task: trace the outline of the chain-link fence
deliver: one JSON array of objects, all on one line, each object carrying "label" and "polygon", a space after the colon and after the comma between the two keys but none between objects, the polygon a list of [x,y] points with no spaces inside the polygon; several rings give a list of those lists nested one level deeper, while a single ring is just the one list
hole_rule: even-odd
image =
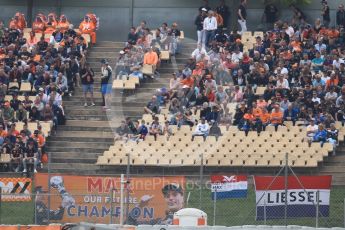
[{"label": "chain-link fence", "polygon": [[[31,185],[25,187],[25,180],[17,183],[7,181],[7,188],[1,180],[0,224],[38,224],[61,223],[75,223],[82,222],[114,224],[125,223],[136,225],[141,224],[172,224],[173,213],[182,208],[195,208],[203,210],[208,216],[208,225],[236,226],[243,225],[297,225],[317,227],[345,227],[345,188],[341,186],[333,186],[328,189],[324,186],[325,182],[325,177],[314,178],[320,186],[316,186],[300,177],[299,179],[303,186],[297,186],[295,176],[290,174],[286,185],[284,176],[273,175],[266,184],[260,185],[261,178],[255,178],[251,175],[246,175],[249,183],[244,192],[232,188],[232,196],[224,197],[221,191],[217,191],[211,182],[210,175],[196,176],[167,176],[163,177],[151,176],[134,176],[121,182],[120,176],[81,176],[37,174]],[[288,194],[287,199],[284,194]]]}]

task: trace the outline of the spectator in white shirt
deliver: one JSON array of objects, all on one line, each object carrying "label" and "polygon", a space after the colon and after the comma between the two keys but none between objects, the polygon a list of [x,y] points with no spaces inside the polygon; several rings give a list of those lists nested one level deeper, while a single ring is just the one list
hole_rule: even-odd
[{"label": "spectator in white shirt", "polygon": [[326,50],[327,47],[326,44],[324,44],[322,39],[319,39],[317,44],[315,44],[315,49],[320,52],[322,51],[320,50]]},{"label": "spectator in white shirt", "polygon": [[240,52],[239,48],[236,48],[236,49],[232,55],[231,57],[231,61],[234,62],[241,62],[239,61],[243,59],[243,54],[244,53]]},{"label": "spectator in white shirt", "polygon": [[318,96],[317,98],[317,94],[315,90],[313,93],[312,100],[312,102],[315,102],[313,103],[318,102],[320,105],[321,101],[321,100]]},{"label": "spectator in white shirt", "polygon": [[313,138],[318,129],[318,127],[315,123],[315,119],[313,117],[310,121],[310,122],[306,129],[307,131],[307,141],[309,141],[313,140]]},{"label": "spectator in white shirt", "polygon": [[345,62],[344,61],[344,60],[339,58],[339,56],[338,55],[334,55],[334,59],[332,64],[334,68],[339,69],[340,68],[340,64]]},{"label": "spectator in white shirt", "polygon": [[181,79],[177,77],[175,73],[173,73],[173,78],[170,79],[170,83],[169,86],[170,90],[176,90],[180,88],[180,83]]},{"label": "spectator in white shirt", "polygon": [[326,101],[331,101],[335,102],[338,96],[338,94],[334,91],[334,87],[330,87],[330,91],[326,93],[325,98]]},{"label": "spectator in white shirt", "polygon": [[212,10],[208,11],[208,17],[204,19],[204,23],[203,24],[205,33],[205,37],[206,47],[209,47],[210,44],[209,43],[214,39],[216,28],[217,30],[217,21],[215,17],[213,16],[214,14]]},{"label": "spectator in white shirt", "polygon": [[206,54],[206,50],[201,46],[203,45],[198,44],[197,48],[193,51],[191,55],[196,61],[197,63],[201,58],[202,54]]},{"label": "spectator in white shirt", "polygon": [[283,74],[279,74],[278,79],[276,84],[276,88],[285,89],[289,89],[289,83],[287,79],[285,79]]},{"label": "spectator in white shirt", "polygon": [[201,122],[197,125],[195,130],[192,135],[192,141],[194,141],[194,137],[197,136],[202,136],[204,140],[205,141],[209,131],[209,127],[208,123],[206,123],[204,116],[202,119],[201,117]]}]

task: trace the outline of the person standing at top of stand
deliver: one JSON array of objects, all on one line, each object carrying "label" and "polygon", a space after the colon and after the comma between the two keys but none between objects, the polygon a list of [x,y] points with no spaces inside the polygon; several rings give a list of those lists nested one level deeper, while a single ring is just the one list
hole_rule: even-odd
[{"label": "person standing at top of stand", "polygon": [[221,0],[220,3],[220,5],[216,8],[216,12],[221,15],[221,16],[223,19],[223,28],[225,28],[225,30],[228,26],[229,15],[230,15],[228,6],[226,5],[225,4],[225,0]]},{"label": "person standing at top of stand", "polygon": [[102,104],[104,110],[109,110],[110,108],[110,98],[112,87],[111,89],[111,84],[112,70],[107,60],[104,59],[100,62],[102,63],[101,72],[101,90],[103,102]]},{"label": "person standing at top of stand", "polygon": [[247,13],[246,8],[247,1],[245,0],[241,0],[241,4],[240,5],[237,13],[238,17],[238,23],[240,24],[241,28],[240,34],[242,35],[243,33],[247,31],[246,21],[247,17]]},{"label": "person standing at top of stand", "polygon": [[321,5],[322,3],[322,11],[323,21],[323,25],[327,27],[328,29],[330,22],[330,8],[329,8],[327,0],[322,0]]}]

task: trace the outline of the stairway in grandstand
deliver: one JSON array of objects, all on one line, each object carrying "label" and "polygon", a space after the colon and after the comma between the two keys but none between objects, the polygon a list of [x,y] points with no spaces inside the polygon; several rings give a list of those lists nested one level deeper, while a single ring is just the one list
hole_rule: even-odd
[{"label": "stairway in grandstand", "polygon": [[[106,57],[114,71],[115,68],[115,61],[124,45],[122,42],[100,42],[90,48],[87,59],[96,74],[94,88],[94,96],[96,103],[96,107],[84,107],[82,89],[78,88],[71,98],[64,98],[65,111],[67,118],[66,125],[58,127],[58,133],[49,138],[47,145],[47,150],[51,155],[51,172],[67,173],[86,174],[106,173],[107,171],[95,165],[98,156],[103,154],[113,143],[113,131],[125,117],[130,117],[136,119],[142,118],[143,108],[150,99],[157,88],[168,86],[171,77],[171,73],[177,70],[173,63],[162,63],[160,70],[160,78],[141,84],[134,93],[128,96],[117,92],[113,95],[112,104],[112,112],[106,113],[101,110],[101,106],[102,100],[100,92],[100,61]],[[177,56],[176,61],[180,64],[186,63],[186,58],[178,58]],[[189,53],[193,51],[189,49],[184,52]],[[113,174],[117,170],[111,170]],[[43,171],[47,171],[46,166]]]}]

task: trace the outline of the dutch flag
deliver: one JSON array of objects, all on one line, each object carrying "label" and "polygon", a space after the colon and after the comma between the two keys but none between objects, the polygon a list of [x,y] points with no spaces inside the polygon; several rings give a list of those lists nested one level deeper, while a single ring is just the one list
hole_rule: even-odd
[{"label": "dutch flag", "polygon": [[221,199],[238,198],[245,198],[247,195],[248,184],[247,180],[247,176],[241,175],[223,176],[225,175],[215,175],[211,176],[211,186],[212,200],[216,199],[217,200]]}]

